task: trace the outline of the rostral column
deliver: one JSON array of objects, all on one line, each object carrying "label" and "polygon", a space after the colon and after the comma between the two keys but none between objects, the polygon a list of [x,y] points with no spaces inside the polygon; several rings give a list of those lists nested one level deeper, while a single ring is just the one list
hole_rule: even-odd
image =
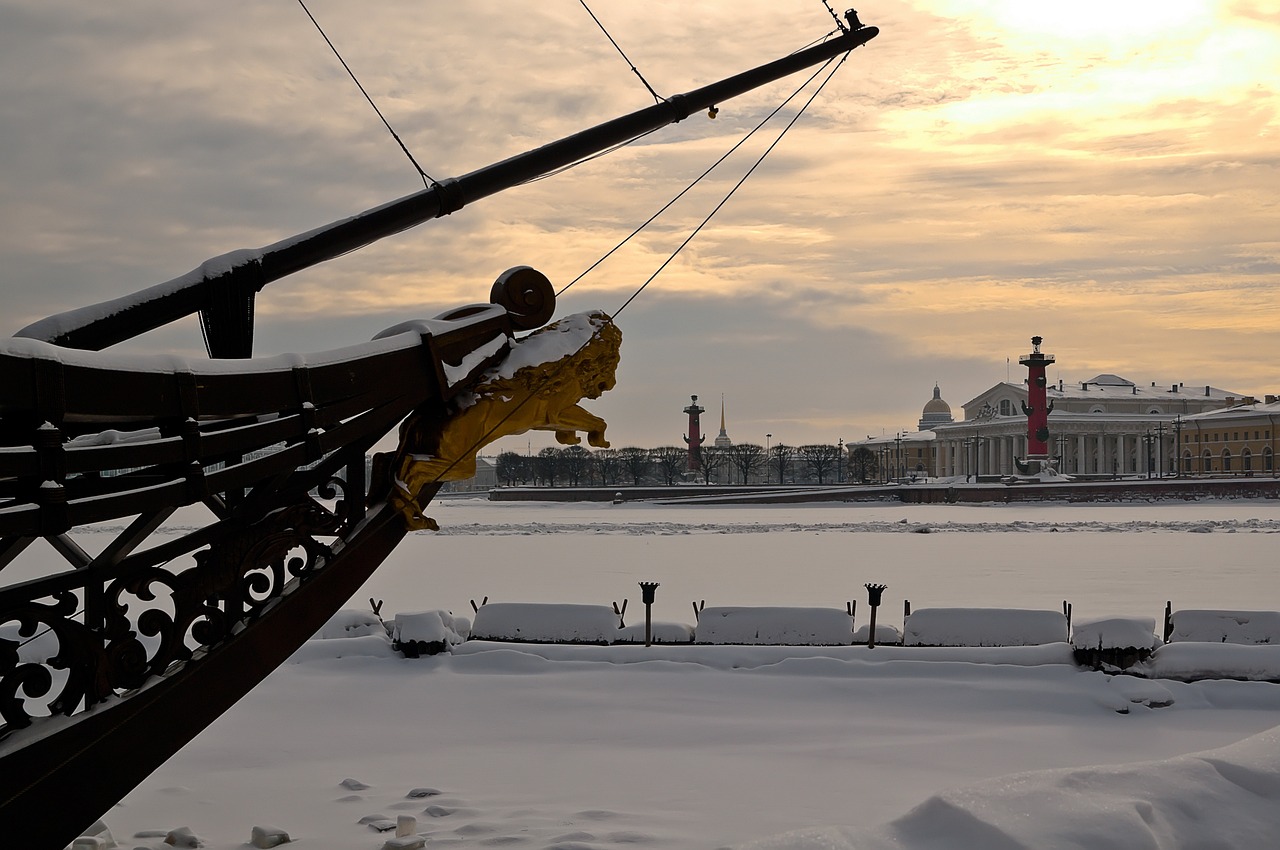
[{"label": "rostral column", "polygon": [[705,409],[697,404],[697,395],[691,395],[692,403],[682,411],[688,415],[688,433],[684,440],[688,445],[688,458],[687,469],[691,471],[698,471],[701,467],[698,457],[698,450],[705,440],[705,436],[700,434],[700,427],[699,416]]},{"label": "rostral column", "polygon": [[1020,471],[1031,474],[1039,473],[1049,458],[1049,440],[1048,415],[1053,409],[1052,403],[1047,400],[1046,390],[1047,386],[1046,367],[1056,361],[1053,355],[1040,353],[1041,336],[1032,336],[1033,352],[1021,357],[1019,363],[1028,368],[1028,401],[1022,404],[1023,411],[1028,417],[1027,445],[1028,449],[1025,467],[1019,463]]}]

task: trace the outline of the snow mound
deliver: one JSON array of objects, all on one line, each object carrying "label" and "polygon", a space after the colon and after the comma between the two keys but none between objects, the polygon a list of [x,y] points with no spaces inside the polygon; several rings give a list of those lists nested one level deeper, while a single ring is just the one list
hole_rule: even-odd
[{"label": "snow mound", "polygon": [[371,612],[347,609],[343,609],[334,614],[316,634],[313,639],[333,639],[365,636],[385,633],[386,629],[381,620]]},{"label": "snow mound", "polygon": [[853,641],[851,618],[845,610],[831,608],[780,607],[761,606],[757,607],[706,607],[700,612],[694,640],[699,644],[715,644],[823,646],[850,645]]},{"label": "snow mound", "polygon": [[[877,623],[875,633],[876,644],[883,645],[902,644],[902,633],[897,627],[890,624]],[[870,623],[857,628],[852,637],[853,644],[867,644],[870,636]]]},{"label": "snow mound", "polygon": [[611,607],[601,605],[538,603],[506,603],[497,602],[482,605],[476,612],[470,638],[477,640],[609,644],[618,636],[618,617]]},{"label": "snow mound", "polygon": [[991,608],[931,608],[917,610],[907,617],[904,627],[903,642],[905,646],[1029,646],[1067,641],[1067,618],[1059,611]]},{"label": "snow mound", "polygon": [[371,658],[396,657],[389,636],[383,631],[382,633],[353,637],[309,640],[290,656],[286,663],[293,664],[344,658]]},{"label": "snow mound", "polygon": [[1274,728],[1224,748],[1157,761],[1111,766],[1054,769],[1013,774],[935,795],[900,818],[874,831],[856,831],[842,828],[808,829],[742,845],[742,850],[930,850],[934,848],[983,848],[987,850],[1028,850],[1032,848],[1088,848],[1092,850],[1188,850],[1211,847],[1221,850],[1249,850],[1273,846],[1280,827],[1280,728]]}]

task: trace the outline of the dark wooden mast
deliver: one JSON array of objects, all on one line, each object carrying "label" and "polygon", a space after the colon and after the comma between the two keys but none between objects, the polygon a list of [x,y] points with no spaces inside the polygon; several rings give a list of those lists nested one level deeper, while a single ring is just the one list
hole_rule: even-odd
[{"label": "dark wooden mast", "polygon": [[[210,260],[188,275],[130,296],[39,320],[0,345],[0,574],[30,546],[49,545],[68,563],[65,571],[0,588],[0,685],[0,834],[16,848],[59,850],[278,666],[349,599],[407,532],[402,518],[383,501],[367,504],[366,454],[412,411],[443,419],[449,400],[474,386],[516,333],[534,329],[552,318],[555,300],[550,281],[527,266],[511,270],[495,282],[488,305],[468,305],[371,343],[316,355],[250,360],[253,298],[267,283],[439,216],[864,44],[879,32],[853,19],[853,28],[824,43],[288,240]],[[212,357],[243,359],[235,364],[114,357],[97,351],[193,313],[201,313]],[[203,504],[214,518],[208,525],[178,536],[151,537],[179,507]],[[98,554],[86,552],[69,533],[85,524],[122,520],[113,540]],[[57,650],[33,661],[25,643],[52,634]],[[497,352],[475,362],[480,348]]]}]

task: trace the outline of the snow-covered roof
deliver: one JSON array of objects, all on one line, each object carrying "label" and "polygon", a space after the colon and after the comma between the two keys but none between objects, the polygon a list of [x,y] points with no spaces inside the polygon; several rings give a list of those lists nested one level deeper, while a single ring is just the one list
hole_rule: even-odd
[{"label": "snow-covered roof", "polygon": [[1215,422],[1255,418],[1259,416],[1280,416],[1280,399],[1269,403],[1259,404],[1242,404],[1182,417],[1184,421]]},{"label": "snow-covered roof", "polygon": [[[1099,375],[1093,379],[1077,383],[1061,382],[1046,387],[1046,394],[1049,398],[1086,401],[1132,399],[1151,401],[1162,401],[1186,399],[1208,399],[1216,401],[1245,398],[1246,394],[1214,387],[1210,385],[1190,385],[1181,383],[1165,385],[1153,382],[1144,386],[1113,375]],[[963,404],[965,409],[979,405],[1001,387],[1023,396],[1028,392],[1025,382],[1006,381],[996,384]]]}]

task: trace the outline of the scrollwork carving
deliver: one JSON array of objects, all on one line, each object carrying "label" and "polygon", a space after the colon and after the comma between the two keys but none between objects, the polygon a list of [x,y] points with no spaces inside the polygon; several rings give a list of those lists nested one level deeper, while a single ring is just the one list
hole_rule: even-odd
[{"label": "scrollwork carving", "polygon": [[[192,658],[195,647],[210,647],[225,639],[237,624],[256,618],[295,579],[303,580],[322,567],[332,550],[315,536],[336,536],[344,530],[344,519],[311,498],[304,498],[246,526],[228,528],[218,541],[193,555],[194,564],[183,571],[152,567],[112,579],[96,597],[105,601],[94,609],[102,622],[90,625],[82,609],[89,588],[63,589],[0,611],[0,624],[17,622],[19,638],[27,639],[50,631],[57,640],[57,650],[41,661],[23,661],[18,640],[0,639],[0,732],[27,727],[42,710],[69,715],[119,692],[141,686],[146,680]],[[322,488],[329,498],[346,488],[341,479],[333,479]],[[150,656],[139,635],[153,639]],[[94,581],[93,571],[86,571],[85,580]]]}]

